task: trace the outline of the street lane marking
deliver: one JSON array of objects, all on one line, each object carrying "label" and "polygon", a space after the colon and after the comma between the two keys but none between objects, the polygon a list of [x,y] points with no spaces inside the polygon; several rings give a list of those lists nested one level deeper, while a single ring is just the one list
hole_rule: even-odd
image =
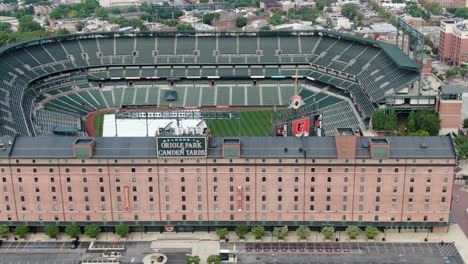
[{"label": "street lane marking", "polygon": [[131,263],[133,263],[135,258],[134,257],[131,259]]}]

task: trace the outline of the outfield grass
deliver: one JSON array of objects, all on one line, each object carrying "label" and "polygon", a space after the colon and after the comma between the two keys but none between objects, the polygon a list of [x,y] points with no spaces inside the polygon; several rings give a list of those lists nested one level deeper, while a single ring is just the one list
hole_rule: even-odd
[{"label": "outfield grass", "polygon": [[240,112],[240,120],[207,120],[208,127],[210,128],[211,134],[213,136],[270,136],[271,134],[272,122],[274,114],[273,110],[248,110]]},{"label": "outfield grass", "polygon": [[101,137],[103,133],[103,129],[104,115],[107,113],[99,113],[101,114],[97,114],[94,119],[94,126],[95,136],[97,137]]}]

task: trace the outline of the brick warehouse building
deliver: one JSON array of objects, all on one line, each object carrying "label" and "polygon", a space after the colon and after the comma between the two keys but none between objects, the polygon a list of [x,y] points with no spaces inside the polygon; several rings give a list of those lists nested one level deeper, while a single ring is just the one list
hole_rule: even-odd
[{"label": "brick warehouse building", "polygon": [[456,164],[455,151],[450,137],[356,137],[348,129],[337,129],[334,137],[250,137],[230,138],[214,137],[200,146],[199,157],[162,158],[160,142],[151,137],[139,138],[12,137],[6,136],[1,138],[3,150],[0,154],[0,176],[2,186],[0,190],[0,222],[13,226],[20,223],[39,228],[53,221],[63,226],[73,221],[82,225],[94,222],[106,227],[124,223],[143,231],[163,231],[165,226],[174,226],[177,231],[209,230],[219,226],[233,226],[242,222],[251,225],[263,225],[267,227],[304,224],[314,227],[332,225],[339,228],[354,225],[364,226],[373,225],[389,228],[431,228],[435,232],[445,232],[448,228],[453,178]]}]

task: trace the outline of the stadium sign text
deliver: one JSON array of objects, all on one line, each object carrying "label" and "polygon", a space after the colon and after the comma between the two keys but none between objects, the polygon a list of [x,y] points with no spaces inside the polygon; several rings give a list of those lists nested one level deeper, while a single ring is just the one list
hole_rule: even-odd
[{"label": "stadium sign text", "polygon": [[206,137],[157,137],[157,157],[162,157],[166,158],[175,157],[207,157],[207,152]]}]

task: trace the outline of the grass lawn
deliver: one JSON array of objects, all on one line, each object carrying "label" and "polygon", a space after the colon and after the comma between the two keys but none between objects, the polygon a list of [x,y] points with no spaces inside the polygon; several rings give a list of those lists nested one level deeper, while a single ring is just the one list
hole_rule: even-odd
[{"label": "grass lawn", "polygon": [[240,120],[207,120],[208,127],[210,128],[212,136],[270,136],[272,132],[272,122],[274,115],[273,110],[247,110],[240,112]]},{"label": "grass lawn", "polygon": [[94,123],[95,136],[98,137],[102,137],[103,132],[103,128],[104,116],[106,113],[100,113],[95,116]]}]

